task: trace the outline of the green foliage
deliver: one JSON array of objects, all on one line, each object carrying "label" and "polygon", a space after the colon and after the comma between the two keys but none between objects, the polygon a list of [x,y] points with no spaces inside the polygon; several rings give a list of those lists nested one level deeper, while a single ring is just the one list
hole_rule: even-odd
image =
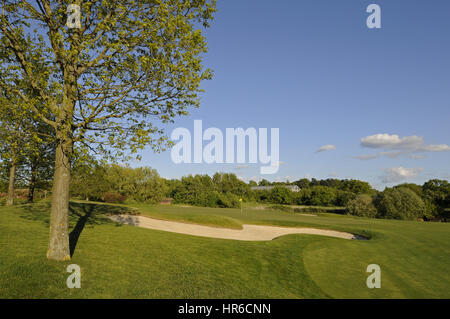
[{"label": "green foliage", "polygon": [[[52,128],[38,119],[26,106],[24,102],[16,96],[12,96],[5,90],[0,88],[0,159],[2,160],[0,177],[1,183],[0,187],[6,190],[10,177],[9,171],[12,166],[15,166],[14,186],[27,187],[30,189],[29,200],[32,201],[35,188],[46,189],[50,189],[53,173],[53,169],[55,158],[55,137]],[[27,94],[32,98],[33,94],[26,90]],[[36,107],[42,108],[42,104],[36,103]]]},{"label": "green foliage", "polygon": [[292,191],[284,187],[280,186],[276,186],[271,190],[268,199],[271,203],[278,204],[292,204],[293,197],[292,195]]},{"label": "green foliage", "polygon": [[252,200],[259,202],[264,202],[262,203],[270,202],[270,191],[268,190],[253,190],[248,194],[250,195],[248,197]]},{"label": "green foliage", "polygon": [[426,214],[426,206],[420,197],[414,192],[410,188],[400,187],[398,188],[387,188],[376,196],[375,195],[374,204],[377,210],[377,217],[391,219],[414,220],[421,218]]},{"label": "green foliage", "polygon": [[374,189],[372,188],[368,182],[357,180],[343,180],[338,188],[341,190],[351,192],[355,194],[372,194],[374,193]]},{"label": "green foliage", "polygon": [[167,191],[165,180],[160,177],[156,170],[146,167],[133,168],[114,164],[110,165],[102,165],[91,158],[89,161],[78,161],[74,167],[74,172],[71,185],[71,190],[72,196],[90,200],[101,200],[108,201],[112,194],[118,194],[123,197],[122,203],[125,199],[129,202],[154,203],[158,203],[164,198]]},{"label": "green foliage", "polygon": [[347,213],[351,215],[363,217],[376,217],[377,213],[377,211],[373,203],[372,198],[370,195],[365,194],[361,194],[356,196],[357,197],[353,199],[348,202],[346,206],[347,210]]},{"label": "green foliage", "polygon": [[165,182],[159,175],[156,170],[146,167],[131,168],[131,167],[112,164],[114,165],[108,166],[104,178],[110,189],[115,191],[125,196],[130,200],[133,200],[137,202],[154,203],[160,202],[164,197],[166,190]]},{"label": "green foliage", "polygon": [[72,169],[71,188],[71,196],[86,200],[101,201],[105,192],[110,191],[114,191],[108,183],[105,178],[107,167],[102,165],[93,158],[89,156],[78,156],[74,162]]},{"label": "green foliage", "polygon": [[300,188],[302,189],[306,188],[310,186],[310,182],[309,179],[305,178],[301,179],[293,183],[296,185]]},{"label": "green foliage", "polygon": [[357,194],[354,193],[350,191],[338,190],[337,192],[335,204],[337,206],[341,206],[345,207],[350,201],[356,198]]},{"label": "green foliage", "polygon": [[368,182],[357,180],[353,180],[355,179],[350,180],[344,179],[346,180],[332,179],[318,180],[313,178],[310,182],[308,179],[302,179],[294,183],[296,183],[300,188],[319,186],[324,186],[336,189],[338,190],[350,192],[356,194],[366,193],[367,194],[371,194],[375,191]]},{"label": "green foliage", "polygon": [[256,182],[252,180],[250,181],[249,182],[249,186],[252,187],[259,185],[256,183],[258,182]]},{"label": "green foliage", "polygon": [[425,202],[427,208],[427,212],[425,216],[428,219],[432,219],[443,214],[447,208],[450,208],[450,183],[445,180],[432,179],[425,183],[422,187],[422,197]]},{"label": "green foliage", "polygon": [[322,186],[313,186],[312,188],[311,186],[311,191],[309,199],[308,198],[307,203],[308,205],[319,206],[332,206],[335,204],[337,197],[337,193],[336,189],[330,187]]},{"label": "green foliage", "polygon": [[[172,122],[174,117],[188,114],[188,107],[199,107],[200,82],[212,78],[212,71],[202,66],[202,59],[207,49],[206,39],[202,33],[202,27],[208,27],[215,11],[215,0],[183,1],[130,1],[126,0],[106,1],[81,1],[81,29],[66,27],[68,1],[50,1],[42,6],[33,1],[9,0],[3,6],[3,12],[0,24],[0,86],[11,95],[21,98],[28,110],[55,129],[57,133],[74,142],[82,141],[81,148],[95,143],[96,151],[115,159],[117,155],[126,156],[130,153],[135,153],[146,145],[150,145],[157,151],[164,149],[168,142],[163,129],[158,127],[162,123]],[[37,97],[28,97],[24,88],[31,88]],[[35,107],[36,101],[42,102],[43,109]],[[24,83],[20,86],[12,86],[11,83]]]},{"label": "green foliage", "polygon": [[179,182],[173,181],[171,182],[173,189],[171,193],[175,203],[182,203],[196,206],[211,207],[240,207],[239,199],[248,194],[249,186],[237,178],[234,174],[222,173],[216,173],[212,178],[207,175],[184,176]]},{"label": "green foliage", "polygon": [[[278,197],[271,198],[269,194],[262,191],[255,191],[253,197],[256,201],[265,202],[281,203],[281,200],[284,204],[288,203],[298,205],[323,206],[346,206],[349,201],[353,199],[359,194],[367,194],[371,195],[377,192],[366,182],[358,180],[344,180],[332,179],[318,180],[313,178],[311,181],[308,179],[304,178],[292,183],[300,188],[300,192],[294,192],[290,194],[290,198],[284,201]],[[290,185],[289,183],[277,182],[271,183],[266,180],[262,180],[259,184],[262,186],[275,186]]]},{"label": "green foliage", "polygon": [[394,188],[398,188],[402,187],[404,188],[408,188],[414,192],[420,197],[422,197],[423,193],[422,187],[419,185],[412,183],[404,183],[394,186]]}]

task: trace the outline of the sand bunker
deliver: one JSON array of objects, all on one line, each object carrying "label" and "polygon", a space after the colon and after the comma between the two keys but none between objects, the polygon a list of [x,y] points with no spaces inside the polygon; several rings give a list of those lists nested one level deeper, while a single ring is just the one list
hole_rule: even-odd
[{"label": "sand bunker", "polygon": [[244,224],[242,230],[206,226],[186,223],[162,220],[142,216],[122,215],[109,216],[114,221],[130,225],[157,230],[172,232],[197,236],[215,238],[249,241],[267,241],[284,235],[293,234],[308,234],[319,235],[355,240],[367,239],[364,237],[344,232],[329,230],[310,228],[279,227],[275,226],[250,225]]}]

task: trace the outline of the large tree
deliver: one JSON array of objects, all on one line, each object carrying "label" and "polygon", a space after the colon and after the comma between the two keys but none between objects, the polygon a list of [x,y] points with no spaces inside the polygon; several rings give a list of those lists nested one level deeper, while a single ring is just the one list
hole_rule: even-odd
[{"label": "large tree", "polygon": [[[56,156],[52,195],[49,245],[47,255],[49,259],[70,260],[69,247],[68,220],[69,190],[74,142],[80,142],[85,146],[113,157],[134,153],[148,144],[158,151],[164,147],[166,139],[160,125],[155,124],[155,118],[161,123],[171,122],[176,115],[186,115],[188,106],[199,106],[200,81],[210,78],[212,72],[202,67],[202,56],[206,51],[206,42],[200,29],[201,25],[207,26],[215,10],[215,0],[177,0],[53,1],[12,1],[4,0],[2,4],[0,19],[1,52],[0,86],[23,99],[24,103],[44,122],[53,127],[56,137]],[[32,100],[16,85],[11,85],[22,81],[33,90],[38,98]],[[36,107],[36,100],[46,106],[42,110]],[[81,16],[77,22],[77,7]]]}]

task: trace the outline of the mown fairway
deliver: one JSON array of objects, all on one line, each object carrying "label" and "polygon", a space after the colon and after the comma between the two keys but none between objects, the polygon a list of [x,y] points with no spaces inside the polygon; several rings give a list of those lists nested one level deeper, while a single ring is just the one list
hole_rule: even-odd
[{"label": "mown fairway", "polygon": [[[196,237],[116,224],[105,217],[102,213],[118,213],[130,211],[127,207],[72,202],[71,207],[71,233],[73,257],[71,262],[54,262],[46,259],[49,211],[48,202],[0,209],[0,298],[243,298],[450,298],[450,224],[366,219],[330,214],[320,214],[316,216],[303,216],[293,213],[247,208],[242,215],[239,209],[229,209],[168,206],[136,206],[141,214],[158,218],[225,227],[240,228],[243,223],[292,226],[306,226],[347,231],[372,237],[367,241],[357,241],[310,235],[287,235],[269,242],[248,242]],[[66,288],[66,266],[72,262],[81,266],[82,289]],[[381,265],[381,289],[367,289],[366,284],[366,266],[373,263]]]}]

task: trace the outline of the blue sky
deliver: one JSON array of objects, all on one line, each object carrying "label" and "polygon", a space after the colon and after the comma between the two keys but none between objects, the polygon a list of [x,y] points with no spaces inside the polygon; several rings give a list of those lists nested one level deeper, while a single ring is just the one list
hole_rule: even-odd
[{"label": "blue sky", "polygon": [[[189,174],[223,172],[233,172],[244,179],[294,180],[305,177],[326,178],[355,178],[366,180],[379,189],[406,181],[420,183],[432,178],[450,179],[450,173],[450,27],[450,2],[445,0],[425,1],[393,1],[309,0],[305,1],[283,0],[278,1],[254,0],[218,0],[218,11],[210,29],[206,30],[209,51],[204,60],[206,66],[214,69],[214,78],[202,84],[204,91],[200,108],[192,111],[189,117],[178,118],[174,125],[167,127],[168,135],[176,127],[185,127],[193,131],[193,120],[202,120],[204,129],[210,127],[227,128],[280,128],[280,159],[283,163],[276,175],[259,175],[259,164],[236,168],[237,164],[173,164],[169,151],[154,155],[151,150],[144,151],[142,160],[132,166],[150,166],[157,169],[163,177],[174,178]],[[366,7],[374,2],[381,7],[381,29],[368,29],[366,25]],[[321,146],[334,145],[336,149],[316,152]]]}]

